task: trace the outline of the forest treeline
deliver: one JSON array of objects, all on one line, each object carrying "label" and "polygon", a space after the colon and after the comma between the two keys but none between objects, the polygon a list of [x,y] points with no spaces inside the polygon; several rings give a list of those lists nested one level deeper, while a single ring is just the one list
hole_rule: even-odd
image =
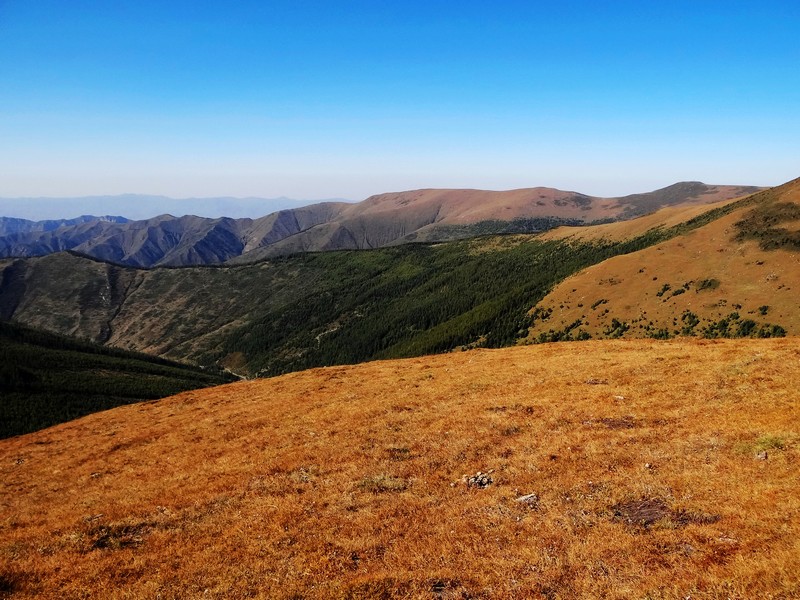
[{"label": "forest treeline", "polygon": [[230,382],[234,377],[219,371],[210,371],[142,354],[115,349],[40,331],[15,324],[0,322],[0,437],[4,438],[33,431],[95,412],[126,404],[165,397],[182,391]]}]

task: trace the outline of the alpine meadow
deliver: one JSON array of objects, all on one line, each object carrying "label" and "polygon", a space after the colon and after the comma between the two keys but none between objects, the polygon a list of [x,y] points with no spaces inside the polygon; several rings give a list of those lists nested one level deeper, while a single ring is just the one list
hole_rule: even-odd
[{"label": "alpine meadow", "polygon": [[567,600],[800,600],[800,78],[800,4],[786,0],[729,3],[529,2],[478,3],[258,2],[81,3],[0,1],[0,599]]}]

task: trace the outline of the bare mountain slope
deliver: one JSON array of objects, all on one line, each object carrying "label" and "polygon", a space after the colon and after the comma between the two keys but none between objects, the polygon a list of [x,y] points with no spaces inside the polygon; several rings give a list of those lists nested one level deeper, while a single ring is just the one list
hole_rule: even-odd
[{"label": "bare mountain slope", "polygon": [[125,265],[144,267],[219,264],[250,249],[275,242],[333,218],[347,203],[322,203],[307,207],[283,210],[255,220],[222,218],[212,219],[193,216],[174,217],[170,215],[163,215],[142,221],[119,223],[97,220],[46,231],[31,231],[0,237],[0,256],[39,256],[65,250],[70,250],[96,258]]},{"label": "bare mountain slope", "polygon": [[800,425],[798,413],[796,340],[601,341],[469,352],[316,370],[185,393],[160,401],[119,408],[0,443],[0,595],[12,598],[362,598],[607,598],[611,600],[634,598],[797,598],[800,593]]},{"label": "bare mountain slope", "polygon": [[258,219],[209,219],[191,216],[175,217],[164,215],[151,219],[126,223],[91,222],[45,231],[23,231],[0,237],[0,256],[37,256],[64,250],[73,250],[86,255],[127,265],[144,267],[213,264],[228,262],[248,262],[268,257],[308,251],[375,248],[414,241],[438,241],[469,237],[488,233],[537,232],[562,223],[581,223],[632,218],[660,207],[686,203],[703,205],[713,201],[742,196],[759,188],[736,186],[711,186],[695,182],[677,184],[654,192],[618,198],[599,198],[547,188],[533,188],[500,192],[476,190],[421,190],[377,195],[357,204],[331,202],[280,211]]},{"label": "bare mountain slope", "polygon": [[745,186],[714,186],[696,182],[682,182],[653,192],[616,198],[599,198],[573,192],[541,187],[504,191],[427,189],[375,195],[360,203],[348,206],[331,222],[322,224],[270,245],[261,247],[244,254],[231,262],[245,262],[298,251],[317,250],[374,248],[415,241],[440,241],[490,233],[506,233],[503,223],[527,220],[520,231],[536,232],[558,225],[559,220],[576,224],[633,218],[666,206],[685,205],[705,206],[710,203],[739,197],[755,192],[760,188]]},{"label": "bare mountain slope", "polygon": [[442,190],[430,189],[377,195],[344,209],[341,219],[378,214],[400,214],[412,207],[418,212],[420,221],[437,222],[449,224],[464,224],[496,219],[509,220],[517,218],[554,216],[579,219],[585,222],[631,216],[647,213],[663,207],[690,202],[704,204],[720,200],[743,196],[758,190],[758,188],[743,186],[712,186],[697,182],[683,182],[652,192],[615,198],[594,197],[574,192],[541,187],[496,192],[479,190]]}]

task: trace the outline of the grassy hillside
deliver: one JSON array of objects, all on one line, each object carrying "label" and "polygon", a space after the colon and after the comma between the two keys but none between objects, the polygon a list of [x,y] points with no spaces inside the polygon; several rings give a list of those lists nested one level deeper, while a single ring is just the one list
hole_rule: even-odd
[{"label": "grassy hillside", "polygon": [[122,407],[0,443],[0,595],[16,598],[416,598],[651,599],[792,598],[800,597],[800,424],[796,392],[798,351],[794,340],[594,341],[488,350],[316,370],[185,393],[157,402]]},{"label": "grassy hillside", "polygon": [[[615,257],[588,268],[564,280],[530,311],[534,322],[528,337],[529,341],[586,337],[671,337],[679,335],[705,337],[758,337],[800,334],[800,304],[797,299],[800,288],[800,179],[758,194],[745,201],[725,205],[728,213],[702,227],[628,255]],[[578,238],[574,243],[585,243],[586,232],[564,229],[558,235],[568,242],[570,233]],[[599,227],[610,238],[619,237],[617,223]]]},{"label": "grassy hillside", "polygon": [[0,437],[14,436],[40,429],[94,412],[149,399],[161,398],[187,390],[230,382],[232,378],[218,373],[211,373],[153,357],[107,348],[5,323],[0,323]]},{"label": "grassy hillside", "polygon": [[750,201],[746,200],[690,215],[670,226],[650,227],[623,238],[584,240],[543,239],[533,235],[498,236],[440,244],[415,244],[369,251],[310,253],[241,266],[140,270],[120,267],[65,254],[5,263],[0,286],[0,317],[71,335],[78,335],[120,347],[203,364],[220,364],[246,375],[272,375],[311,367],[417,355],[475,346],[496,347],[510,345],[527,334],[531,319],[527,312],[566,276],[607,259],[642,249],[697,229]]}]

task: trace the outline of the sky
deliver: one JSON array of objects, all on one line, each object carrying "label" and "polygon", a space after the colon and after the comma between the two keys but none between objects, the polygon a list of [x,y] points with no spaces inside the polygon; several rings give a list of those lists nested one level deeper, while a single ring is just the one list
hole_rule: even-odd
[{"label": "sky", "polygon": [[314,2],[291,0],[221,2],[200,0],[0,0],[0,197],[154,194],[176,197],[232,196],[363,199],[374,193],[429,187],[499,189],[548,186],[607,197],[642,192],[690,179],[715,184],[776,185],[800,175],[800,1],[725,0],[505,2],[424,0]]}]

